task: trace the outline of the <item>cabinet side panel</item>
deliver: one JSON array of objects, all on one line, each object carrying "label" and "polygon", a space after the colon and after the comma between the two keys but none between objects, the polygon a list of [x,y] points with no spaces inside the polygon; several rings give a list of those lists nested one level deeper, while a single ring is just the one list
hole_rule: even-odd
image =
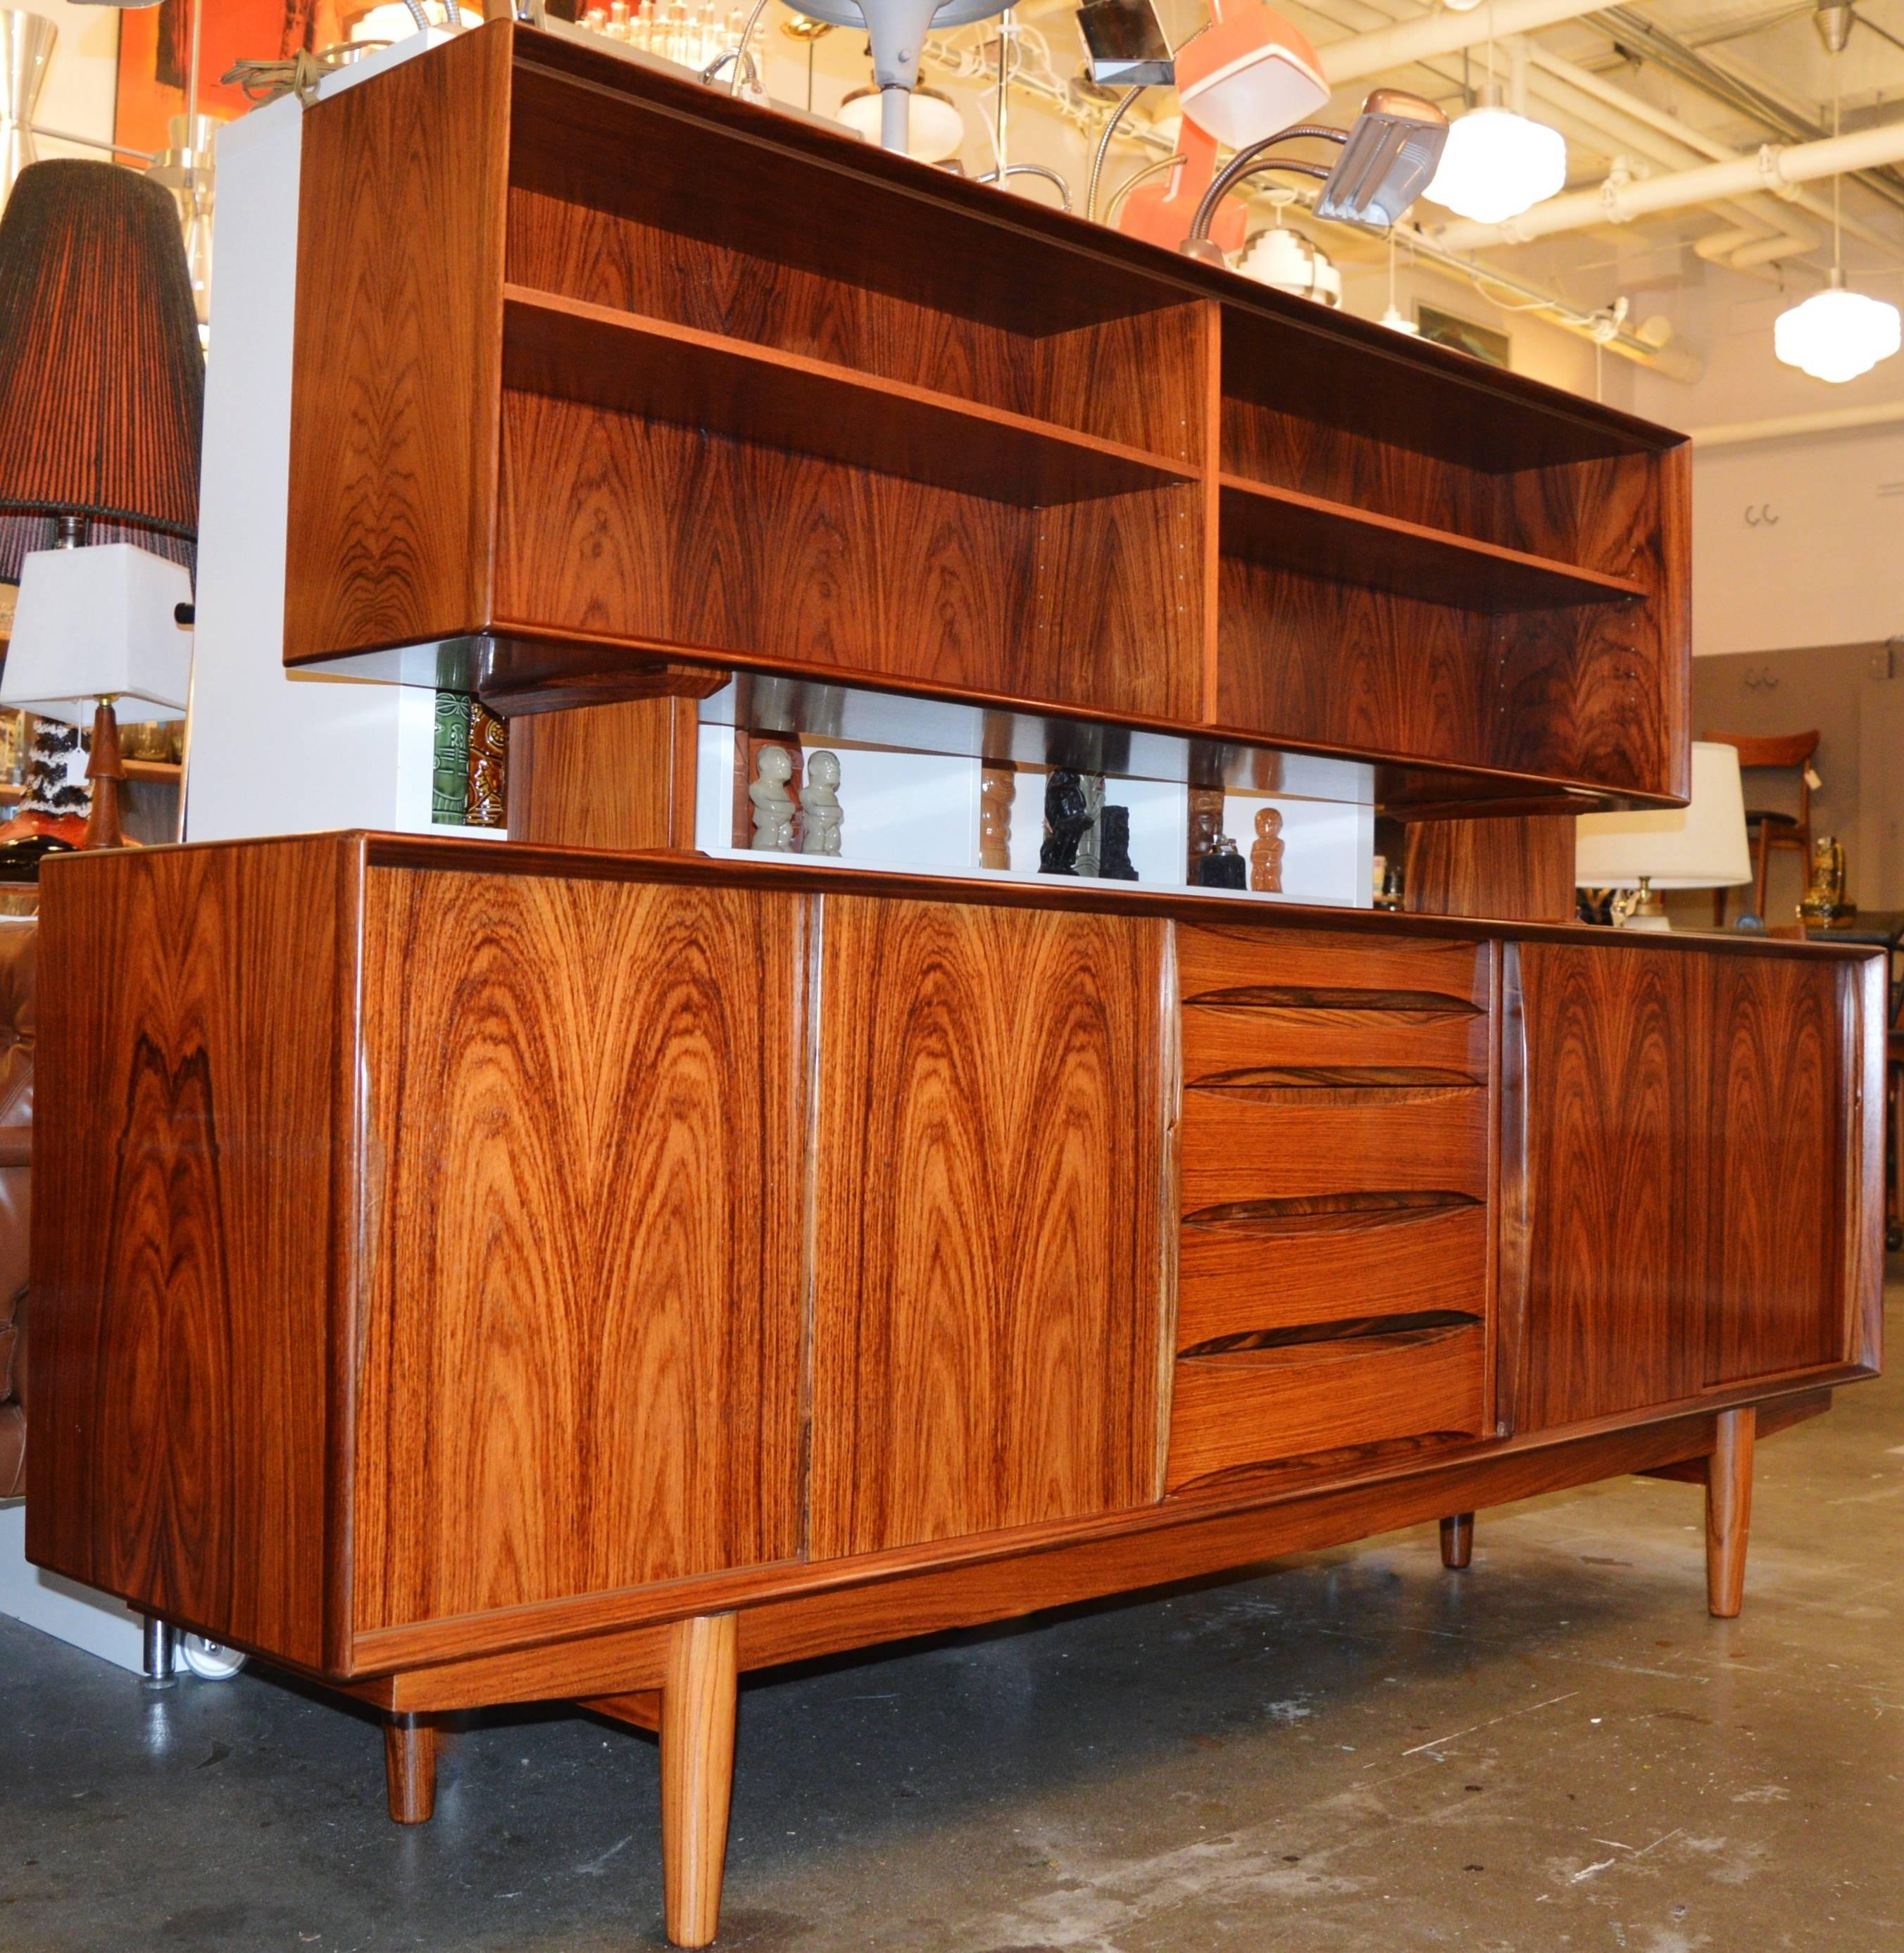
[{"label": "cabinet side panel", "polygon": [[33,1408],[27,1548],[36,1563],[237,1644],[316,1667],[325,1660],[326,1422],[331,1293],[339,1243],[334,1216],[333,1149],[341,1145],[339,981],[350,950],[339,926],[340,889],[355,852],[327,838],[178,852],[130,851],[49,863],[42,893],[32,1285]]},{"label": "cabinet side panel", "polygon": [[1698,1387],[1685,1270],[1699,1264],[1703,1221],[1698,1200],[1686,1197],[1686,1162],[1704,1142],[1699,1104],[1701,973],[1698,959],[1672,952],[1609,944],[1605,948],[1527,945],[1520,949],[1526,1126],[1526,1397],[1520,1428],[1539,1429],[1672,1400]]},{"label": "cabinet side panel", "polygon": [[1840,970],[1828,964],[1716,956],[1707,960],[1713,1038],[1711,1246],[1706,1301],[1708,1383],[1715,1384],[1849,1359],[1840,1261],[1844,1240],[1845,1042],[1839,1021]]},{"label": "cabinet side panel", "polygon": [[1523,613],[1501,620],[1501,660],[1494,763],[1507,768],[1654,793],[1684,793],[1687,782],[1691,644],[1687,575],[1689,478],[1685,448],[1649,456],[1630,456],[1529,472],[1507,478],[1513,529],[1520,547],[1642,582],[1648,594],[1630,601]]},{"label": "cabinet side panel", "polygon": [[304,117],[284,629],[287,663],[355,648],[444,638],[488,622],[500,370],[501,283],[511,28],[497,22],[313,106]]},{"label": "cabinet side panel", "polygon": [[1156,1014],[1165,925],[1146,920],[849,898],[829,900],[825,926],[817,1215],[811,1539],[818,1558],[1125,1508],[1154,1497],[1160,1316],[1162,1082]]},{"label": "cabinet side panel", "polygon": [[475,873],[372,869],[365,892],[365,1033],[381,1194],[357,1423],[357,1623],[378,1627],[468,1614],[791,1557],[798,1549],[801,1105],[798,1052],[804,914],[798,895]]}]

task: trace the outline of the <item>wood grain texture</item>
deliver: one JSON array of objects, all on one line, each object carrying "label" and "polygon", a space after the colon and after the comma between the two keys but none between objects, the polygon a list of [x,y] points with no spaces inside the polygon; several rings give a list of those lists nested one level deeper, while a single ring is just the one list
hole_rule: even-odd
[{"label": "wood grain texture", "polygon": [[1717,1421],[1714,1447],[1708,1462],[1706,1524],[1708,1611],[1714,1618],[1733,1619],[1741,1613],[1751,1515],[1755,1436],[1755,1412],[1749,1407],[1722,1412]]},{"label": "wood grain texture", "polygon": [[1272,568],[1225,554],[1220,563],[1218,663],[1213,723],[1266,741],[1350,749],[1374,756],[1479,766],[1492,763],[1495,622],[1480,613]]},{"label": "wood grain texture", "polygon": [[1635,581],[1419,523],[1230,475],[1222,481],[1220,543],[1225,553],[1256,563],[1494,615],[1510,615],[1590,603],[1628,601],[1645,593]]},{"label": "wood grain texture", "polygon": [[1558,1425],[1670,1400],[1698,1387],[1698,1328],[1686,1320],[1687,1276],[1705,1261],[1707,1215],[1686,1186],[1686,1163],[1706,1130],[1708,1114],[1697,1057],[1705,1033],[1698,961],[1670,952],[1610,943],[1603,948],[1526,945],[1519,958],[1525,1024],[1524,1113],[1527,1129],[1524,1187],[1510,1198],[1526,1202],[1527,1317],[1517,1395],[1523,1428]]},{"label": "wood grain texture", "polygon": [[1172,1491],[1215,1473],[1279,1459],[1423,1435],[1478,1436],[1485,1407],[1485,1337],[1479,1322],[1410,1334],[1378,1335],[1220,1356],[1193,1356],[1178,1362],[1174,1384],[1168,1487]]},{"label": "wood grain texture", "polygon": [[1128,312],[1044,333],[1001,325],[958,309],[962,293],[947,290],[940,305],[865,284],[864,262],[835,276],[787,262],[762,237],[763,251],[692,235],[594,201],[600,187],[566,180],[560,194],[519,183],[510,194],[508,276],[521,286],[751,343],[1071,428],[1181,462],[1198,462],[1204,420],[1187,377],[1197,306],[1172,306]]},{"label": "wood grain texture", "polygon": [[1409,822],[1407,825],[1406,901],[1410,912],[1484,917],[1507,921],[1569,922],[1576,911],[1574,879],[1576,820],[1570,816],[1551,815]]},{"label": "wood grain texture", "polygon": [[437,1785],[438,1726],[428,1716],[397,1711],[386,1716],[384,1722],[387,1807],[391,1821],[404,1826],[428,1823],[434,1814]]},{"label": "wood grain texture", "polygon": [[670,1629],[660,1716],[662,1833],[666,1930],[672,1945],[692,1948],[711,1945],[718,1932],[732,1782],[737,1692],[737,1622],[731,1613],[680,1621]]},{"label": "wood grain texture", "polygon": [[663,698],[525,716],[511,725],[510,839],[557,846],[627,849],[691,848],[694,844],[698,719],[695,701]]},{"label": "wood grain texture", "polygon": [[1184,1218],[1218,1218],[1210,1211],[1256,1200],[1375,1192],[1452,1193],[1485,1200],[1488,1190],[1488,1094],[1484,1087],[1423,1088],[1413,1103],[1259,1104],[1230,1090],[1197,1088],[1187,1091],[1181,1127],[1180,1176]]},{"label": "wood grain texture", "polygon": [[338,1257],[351,1232],[349,1073],[340,1003],[350,993],[358,849],[331,837],[203,849],[80,854],[47,863],[42,887],[32,1277],[34,1426],[28,1467],[27,1550],[36,1563],[230,1642],[318,1667],[331,1652],[325,1616],[339,1599],[331,1473],[342,1466],[330,1418],[333,1350],[347,1349],[349,1302]]},{"label": "wood grain texture", "polygon": [[[409,63],[312,107],[303,121],[284,622],[287,663],[363,647],[447,638],[479,629],[489,620],[500,357],[502,269],[512,41],[502,25],[474,30],[429,61]],[[447,132],[456,129],[460,167],[441,167]]]},{"label": "wood grain texture", "polygon": [[1849,1353],[1843,1267],[1845,1051],[1837,971],[1809,964],[1714,961],[1705,971],[1711,1039],[1709,1126],[1703,1146],[1711,1224],[1702,1299],[1707,1337],[1704,1381],[1711,1384],[1845,1360]]},{"label": "wood grain texture", "polygon": [[837,364],[512,284],[504,284],[503,384],[517,391],[547,395],[1032,507],[1131,492],[1183,478],[1184,466],[1056,424]]},{"label": "wood grain texture", "polygon": [[1408,1205],[1391,1194],[1381,1205],[1286,1214],[1269,1213],[1185,1227],[1180,1241],[1177,1347],[1184,1350],[1214,1338],[1272,1327],[1313,1324],[1404,1312],[1458,1310],[1479,1315],[1485,1311],[1489,1214],[1483,1200]]},{"label": "wood grain texture", "polygon": [[1128,1506],[1152,1496],[1162,1227],[1159,1195],[1163,1121],[1156,1027],[1162,929],[1149,922],[838,898],[825,911],[814,1279],[811,1550],[820,1558]]},{"label": "wood grain texture", "polygon": [[[1318,1485],[1315,1472],[1238,1474],[1125,1519],[1117,1531],[1040,1539],[1036,1548],[968,1562],[867,1569],[850,1582],[754,1596],[738,1610],[740,1667],[748,1672],[892,1640],[995,1621],[1251,1564],[1268,1557],[1339,1545],[1381,1533],[1662,1465],[1714,1447],[1714,1415],[1697,1410],[1655,1424],[1510,1447],[1394,1447],[1401,1456],[1338,1458],[1337,1483]],[[378,1704],[441,1709],[660,1688],[666,1676],[667,1629],[641,1628],[549,1646],[446,1663],[353,1685],[350,1693]],[[806,1569],[809,1579],[845,1581],[845,1565],[830,1562]]]},{"label": "wood grain texture", "polygon": [[362,1627],[442,1619],[784,1558],[798,1550],[801,911],[797,897],[649,889],[587,880],[372,870],[367,895],[365,1015],[378,1216],[362,1362],[355,1540],[357,1619]]}]

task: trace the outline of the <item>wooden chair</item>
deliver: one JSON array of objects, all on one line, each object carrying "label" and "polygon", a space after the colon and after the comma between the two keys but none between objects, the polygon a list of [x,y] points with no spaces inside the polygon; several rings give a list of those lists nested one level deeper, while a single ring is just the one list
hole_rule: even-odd
[{"label": "wooden chair", "polygon": [[[1788,735],[1763,737],[1709,731],[1702,736],[1709,742],[1727,744],[1737,750],[1742,769],[1793,770],[1798,779],[1798,813],[1794,814],[1746,806],[1748,838],[1754,853],[1753,912],[1764,920],[1770,857],[1774,850],[1789,850],[1799,853],[1803,872],[1808,877],[1812,842],[1808,773],[1821,735],[1814,730]],[[1714,891],[1714,926],[1724,927],[1729,890],[1721,887]]]}]

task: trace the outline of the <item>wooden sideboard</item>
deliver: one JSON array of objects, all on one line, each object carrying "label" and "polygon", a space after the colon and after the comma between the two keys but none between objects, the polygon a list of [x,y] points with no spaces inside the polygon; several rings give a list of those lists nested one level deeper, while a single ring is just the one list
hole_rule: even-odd
[{"label": "wooden sideboard", "polygon": [[58,857],[45,869],[28,1551],[41,1564],[375,1704],[388,1718],[393,1814],[429,1814],[434,1713],[476,1704],[569,1698],[660,1732],[669,1932],[692,1945],[715,1932],[739,1671],[1128,1590],[1433,1519],[1463,1564],[1476,1509],[1626,1472],[1660,1471],[1707,1485],[1711,1606],[1738,1610],[1755,1437],[1815,1412],[1878,1362],[1883,959],[1849,948],[1281,908],[1081,883],[1068,889],[355,834]]}]

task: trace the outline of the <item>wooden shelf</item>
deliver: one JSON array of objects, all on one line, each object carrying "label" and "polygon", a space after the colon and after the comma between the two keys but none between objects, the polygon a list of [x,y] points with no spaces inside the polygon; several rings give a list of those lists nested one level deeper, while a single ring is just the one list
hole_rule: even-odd
[{"label": "wooden shelf", "polygon": [[505,283],[503,384],[512,389],[620,412],[1028,508],[1085,501],[1183,483],[1196,477],[1184,465],[1047,422],[764,346]]},{"label": "wooden shelf", "polygon": [[137,760],[127,758],[122,761],[127,780],[176,783],[181,779],[182,768],[180,763]]},{"label": "wooden shelf", "polygon": [[1639,582],[1227,474],[1221,477],[1220,529],[1222,553],[1274,567],[1462,609],[1498,614],[1561,608],[1592,603],[1630,601],[1649,594]]}]

